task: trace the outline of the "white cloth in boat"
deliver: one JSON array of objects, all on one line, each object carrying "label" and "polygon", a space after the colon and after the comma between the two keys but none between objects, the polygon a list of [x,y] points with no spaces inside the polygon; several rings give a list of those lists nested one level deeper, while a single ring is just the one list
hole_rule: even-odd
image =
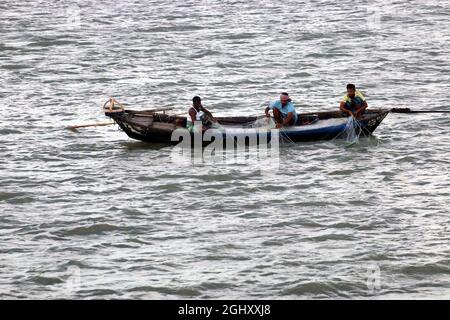
[{"label": "white cloth in boat", "polygon": [[191,107],[188,112],[187,117],[187,121],[186,125],[187,127],[195,125],[192,123],[191,114],[190,116],[189,112],[192,108],[196,113],[195,118],[196,121],[202,121],[204,116],[204,112],[200,110],[201,111],[197,111],[194,107]]}]

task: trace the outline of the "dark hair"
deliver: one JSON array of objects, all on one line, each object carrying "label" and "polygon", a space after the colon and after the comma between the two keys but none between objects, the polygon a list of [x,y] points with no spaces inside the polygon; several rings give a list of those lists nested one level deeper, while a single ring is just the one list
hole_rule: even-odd
[{"label": "dark hair", "polygon": [[198,96],[194,96],[192,100],[194,104],[196,102],[201,102],[201,98]]},{"label": "dark hair", "polygon": [[347,84],[347,88],[346,86],[347,90],[350,89],[356,90],[356,88],[354,84]]},{"label": "dark hair", "polygon": [[280,94],[289,96],[289,94],[285,92],[283,92]]}]

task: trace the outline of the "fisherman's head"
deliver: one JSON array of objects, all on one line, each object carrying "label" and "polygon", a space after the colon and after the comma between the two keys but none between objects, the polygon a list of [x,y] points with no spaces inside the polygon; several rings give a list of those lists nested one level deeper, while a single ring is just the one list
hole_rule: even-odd
[{"label": "fisherman's head", "polygon": [[291,99],[289,97],[288,93],[284,92],[280,94],[280,101],[282,106],[285,106],[289,101],[290,103]]},{"label": "fisherman's head", "polygon": [[197,108],[201,106],[201,98],[198,96],[194,96],[192,100],[193,100],[193,106]]},{"label": "fisherman's head", "polygon": [[353,84],[347,84],[347,94],[350,98],[354,98],[355,97],[356,89],[355,85]]}]

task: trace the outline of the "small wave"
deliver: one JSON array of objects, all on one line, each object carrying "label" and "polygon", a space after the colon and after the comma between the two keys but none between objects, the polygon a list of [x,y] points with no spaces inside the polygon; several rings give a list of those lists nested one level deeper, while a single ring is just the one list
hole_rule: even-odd
[{"label": "small wave", "polygon": [[30,279],[34,282],[38,284],[47,286],[48,285],[52,285],[64,283],[64,280],[61,279],[56,277],[49,277],[41,276],[37,276]]},{"label": "small wave", "polygon": [[196,59],[205,57],[213,55],[215,55],[219,52],[212,50],[205,49],[207,50],[202,50],[196,53],[194,53],[189,56],[189,58]]},{"label": "small wave", "polygon": [[114,231],[121,230],[121,227],[109,224],[97,224],[90,226],[76,227],[76,228],[58,232],[62,235],[68,236],[79,235],[92,235],[96,234],[96,235]]},{"label": "small wave", "polygon": [[231,33],[233,34],[224,35],[223,38],[226,39],[233,39],[231,40],[237,39],[239,40],[244,39],[248,39],[255,38],[259,36],[259,34],[255,33]]},{"label": "small wave", "polygon": [[0,129],[0,135],[4,135],[13,134],[21,134],[22,132],[18,130],[13,129],[9,129],[5,128],[6,129]]},{"label": "small wave", "polygon": [[24,193],[12,193],[0,192],[0,201],[5,201],[9,203],[20,204],[32,203],[35,199],[31,197]]},{"label": "small wave", "polygon": [[340,222],[338,223],[333,224],[326,226],[329,228],[345,229],[346,228],[354,229],[359,227],[359,225],[353,223],[347,222]]},{"label": "small wave", "polygon": [[0,43],[0,48],[2,51],[6,51],[10,50],[12,51],[16,50],[20,50],[21,48],[13,46],[11,46],[7,44]]},{"label": "small wave", "polygon": [[158,293],[178,296],[185,297],[197,297],[201,295],[201,292],[197,289],[193,287],[189,287],[173,288],[165,287],[143,286],[138,286],[140,287],[135,287],[126,291],[131,292],[154,292]]},{"label": "small wave", "polygon": [[330,283],[324,282],[305,282],[296,285],[290,288],[285,289],[281,291],[281,295],[289,295],[301,296],[305,295],[322,296],[328,298],[331,296],[337,296],[339,292],[335,286]]},{"label": "small wave", "polygon": [[71,260],[69,261],[63,265],[64,268],[71,267],[69,266],[74,266],[85,269],[90,268],[92,268],[92,266],[86,264],[80,261],[75,260]]},{"label": "small wave", "polygon": [[377,230],[377,229],[389,227],[389,226],[386,222],[382,221],[378,221],[374,222],[370,222],[366,224],[360,225],[355,228],[358,230]]},{"label": "small wave", "polygon": [[450,274],[450,267],[448,264],[446,265],[438,263],[433,263],[435,264],[413,265],[407,266],[400,269],[400,272],[405,274],[412,275],[416,274],[425,275],[446,274]]},{"label": "small wave", "polygon": [[216,282],[204,282],[199,285],[199,288],[206,290],[211,290],[224,289],[231,288],[235,287],[235,285],[230,283]]},{"label": "small wave", "polygon": [[[311,228],[317,228],[324,227],[324,225],[315,222],[310,220],[300,219],[295,219],[297,220],[289,221],[285,221],[273,224],[272,227],[279,228],[289,227],[296,226],[301,226]],[[301,206],[302,208],[303,206],[303,202]]]},{"label": "small wave", "polygon": [[1,68],[8,70],[16,70],[29,68],[31,67],[27,65],[15,64],[3,64],[2,63]]},{"label": "small wave", "polygon": [[185,25],[181,26],[173,26],[155,27],[144,29],[135,30],[138,32],[146,32],[150,33],[165,32],[173,32],[178,31],[182,32],[195,31],[205,29],[204,27],[191,25]]},{"label": "small wave", "polygon": [[347,241],[351,241],[355,240],[355,237],[349,235],[337,234],[326,234],[328,235],[324,235],[306,238],[304,239],[316,242],[319,241],[327,241],[331,240],[336,241],[334,240]]},{"label": "small wave", "polygon": [[311,77],[311,74],[307,72],[297,72],[293,73],[289,76],[292,77],[303,77],[301,78],[307,77]]},{"label": "small wave", "polygon": [[77,295],[89,297],[98,296],[115,296],[120,295],[120,293],[114,290],[110,289],[94,289],[92,290],[81,290],[77,292]]},{"label": "small wave", "polygon": [[262,246],[281,246],[285,245],[285,242],[280,240],[281,241],[273,240],[266,240],[261,243]]},{"label": "small wave", "polygon": [[43,41],[38,41],[30,43],[29,46],[30,47],[47,47],[63,45],[78,45],[78,42],[76,41],[62,40],[41,40]]},{"label": "small wave", "polygon": [[9,200],[18,197],[24,196],[26,195],[25,193],[17,192],[0,192],[0,201],[5,200]]},{"label": "small wave", "polygon": [[236,261],[240,261],[251,260],[252,258],[248,256],[244,256],[226,255],[208,255],[206,256],[200,256],[197,258],[201,260],[212,261],[231,260]]},{"label": "small wave", "polygon": [[329,172],[328,175],[332,175],[347,176],[357,172],[356,170],[350,170],[346,169],[348,170],[337,170]]},{"label": "small wave", "polygon": [[168,193],[173,193],[178,192],[183,190],[179,183],[172,183],[174,184],[169,184],[161,185],[160,184],[159,189],[164,192],[163,193],[167,194]]}]

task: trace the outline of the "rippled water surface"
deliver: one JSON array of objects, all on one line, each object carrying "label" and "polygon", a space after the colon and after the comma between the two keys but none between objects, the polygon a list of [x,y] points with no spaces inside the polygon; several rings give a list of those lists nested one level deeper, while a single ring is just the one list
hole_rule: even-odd
[{"label": "rippled water surface", "polygon": [[335,110],[348,82],[356,83],[373,107],[408,107],[418,110],[450,110],[450,3],[446,1],[362,1],[357,5],[352,1],[130,1],[119,5],[116,1],[4,1],[0,2],[0,94],[2,113],[0,120],[0,298],[272,298],[276,299],[335,298],[450,298],[450,159],[450,114],[389,115],[371,137],[350,148],[337,141],[280,146],[280,169],[274,174],[264,174],[253,165],[228,164],[185,166],[171,159],[171,147],[151,145],[130,139],[115,126],[80,129],[77,133],[65,130],[65,126],[106,120],[100,106],[111,95],[134,109],[169,106],[184,114],[193,95],[202,95],[205,105],[216,115],[262,115],[263,105],[283,91],[289,91],[299,111]]}]

